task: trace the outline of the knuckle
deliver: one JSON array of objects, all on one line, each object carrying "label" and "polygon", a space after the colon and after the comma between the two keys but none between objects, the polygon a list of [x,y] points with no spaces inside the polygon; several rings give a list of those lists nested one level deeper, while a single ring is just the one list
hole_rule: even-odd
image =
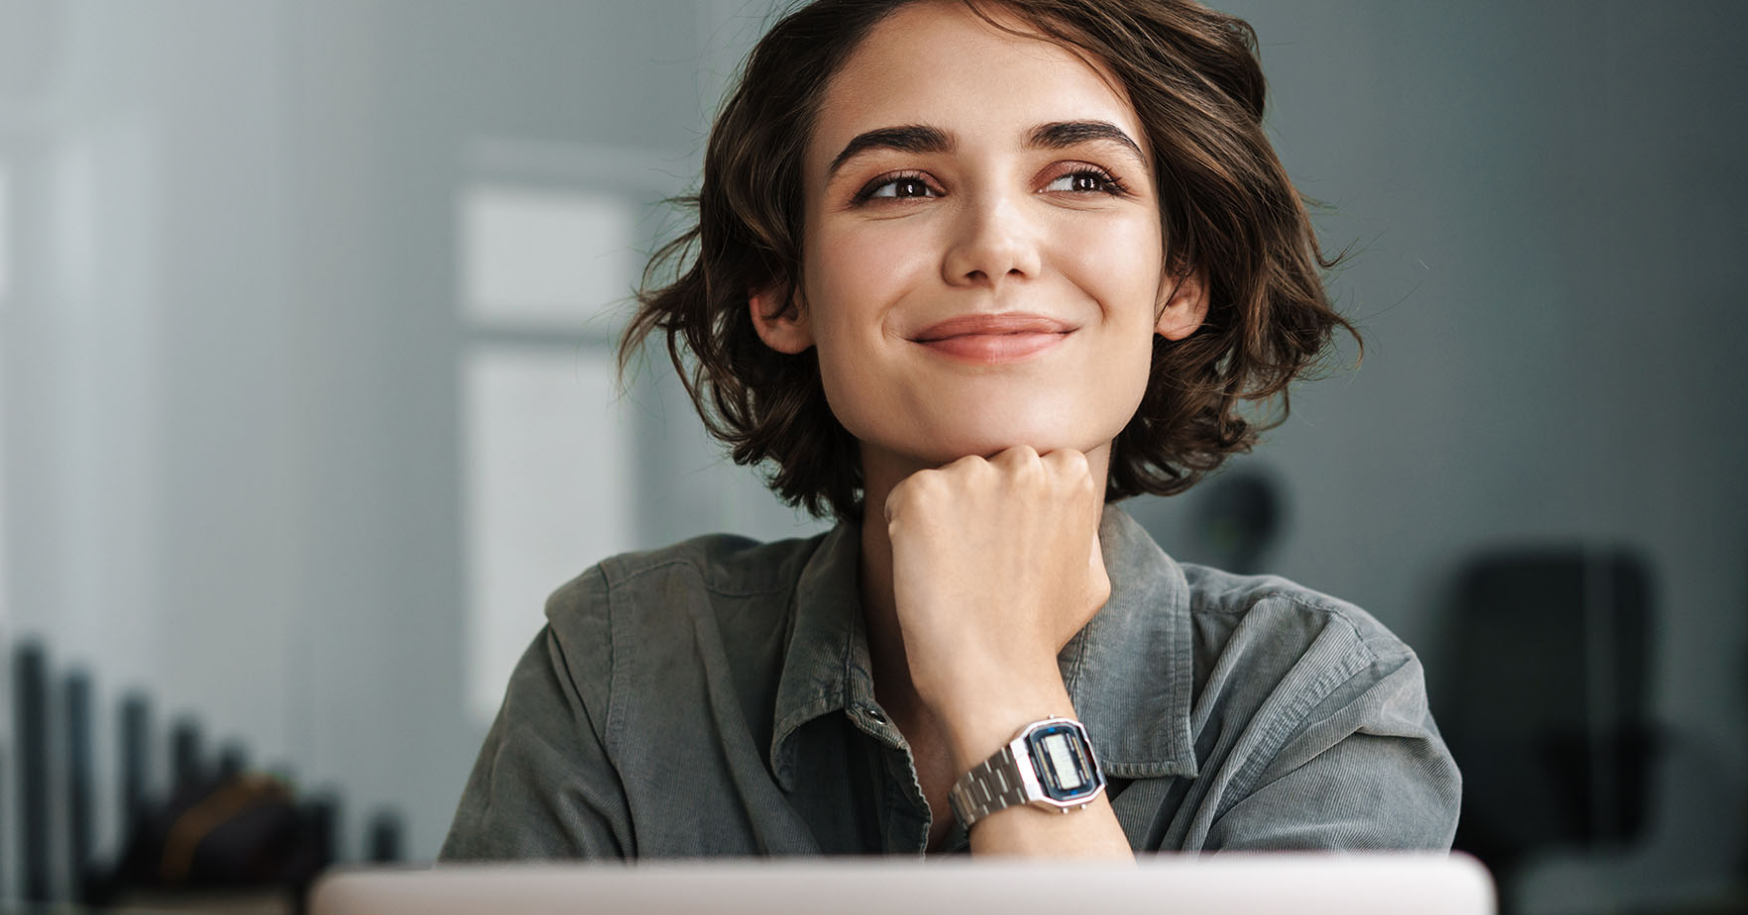
[{"label": "knuckle", "polygon": [[885,512],[889,521],[893,521],[907,510],[916,498],[919,490],[927,488],[929,482],[918,475],[912,475],[897,483],[888,493],[885,502]]},{"label": "knuckle", "polygon": [[1080,493],[1089,492],[1093,485],[1090,463],[1084,453],[1074,450],[1063,450],[1052,453],[1049,458],[1049,464],[1058,483],[1064,490]]},{"label": "knuckle", "polygon": [[1088,474],[1089,464],[1085,454],[1075,450],[1065,449],[1050,453],[1047,460],[1052,469],[1060,476],[1066,478],[1073,478]]}]

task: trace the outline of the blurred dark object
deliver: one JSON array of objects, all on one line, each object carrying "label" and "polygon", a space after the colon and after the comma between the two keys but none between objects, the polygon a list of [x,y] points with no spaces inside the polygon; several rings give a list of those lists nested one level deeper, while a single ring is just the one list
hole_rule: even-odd
[{"label": "blurred dark object", "polygon": [[132,824],[125,849],[116,867],[93,883],[88,892],[93,903],[110,905],[146,890],[162,897],[167,890],[195,894],[238,888],[279,889],[290,899],[299,899],[319,872],[333,862],[331,837],[325,832],[332,815],[314,812],[296,801],[291,786],[275,775],[216,769],[201,780],[180,785],[163,805],[146,805]]},{"label": "blurred dark object", "polygon": [[[0,795],[0,861],[7,851],[6,840],[9,834],[10,824],[7,819],[8,812],[4,797]],[[5,879],[5,867],[0,864],[0,899],[14,898]],[[6,769],[5,762],[7,758],[4,745],[0,743],[0,785],[5,784]]]},{"label": "blurred dark object", "polygon": [[1648,689],[1653,628],[1646,563],[1629,551],[1573,548],[1490,554],[1463,567],[1457,580],[1438,721],[1463,775],[1463,805],[1454,847],[1474,854],[1500,877],[1502,913],[1510,911],[1510,876],[1533,852],[1556,847],[1585,850],[1621,849],[1642,837],[1650,808],[1649,777],[1664,742],[1651,718]]},{"label": "blurred dark object", "polygon": [[309,826],[310,842],[315,853],[329,863],[339,860],[339,846],[338,842],[341,808],[339,799],[331,794],[319,794],[305,800],[300,807],[300,812]]},{"label": "blurred dark object", "polygon": [[146,696],[138,692],[130,692],[123,699],[120,707],[121,789],[123,823],[131,823],[144,808],[150,751],[150,705]]},{"label": "blurred dark object", "polygon": [[191,718],[184,716],[176,721],[172,728],[171,739],[171,770],[174,783],[179,786],[193,784],[203,781],[206,776],[201,763],[202,742],[199,724]]},{"label": "blurred dark object", "polygon": [[[118,704],[119,797],[122,849],[111,862],[96,861],[93,725],[97,696],[92,673],[78,668],[56,675],[44,645],[27,638],[15,646],[12,669],[16,763],[0,756],[0,768],[17,772],[18,828],[15,834],[1,815],[0,834],[17,835],[21,893],[14,897],[11,885],[0,886],[0,898],[50,912],[53,904],[234,913],[302,913],[315,877],[338,860],[342,804],[332,791],[299,797],[288,776],[250,771],[248,747],[236,740],[222,743],[214,759],[204,755],[205,740],[199,720],[187,714],[176,718],[168,738],[171,784],[167,800],[150,790],[154,740],[152,702],[141,692],[129,691]],[[364,842],[373,863],[398,862],[403,854],[401,817],[386,807],[372,817]]]},{"label": "blurred dark object", "polygon": [[92,857],[93,795],[93,767],[91,733],[91,677],[84,670],[73,670],[64,678],[63,707],[66,748],[65,785],[67,808],[66,846],[68,867],[67,874],[72,900],[77,903],[87,902],[84,892]]},{"label": "blurred dark object", "polygon": [[1202,497],[1196,504],[1194,523],[1197,537],[1210,554],[1209,565],[1239,574],[1254,574],[1261,569],[1263,557],[1278,535],[1283,515],[1279,487],[1270,476],[1255,470],[1237,470],[1216,476],[1205,482]]},{"label": "blurred dark object", "polygon": [[218,770],[221,774],[230,775],[239,774],[247,768],[248,756],[246,749],[239,743],[232,742],[225,745],[220,751],[218,761]]},{"label": "blurred dark object", "polygon": [[379,864],[396,863],[403,859],[401,838],[403,829],[399,815],[392,810],[386,809],[380,811],[372,818],[369,830],[368,849],[366,857],[369,862]]},{"label": "blurred dark object", "polygon": [[41,645],[32,640],[17,644],[13,657],[14,691],[14,717],[18,756],[17,783],[21,829],[19,835],[20,898],[27,903],[46,903],[52,900],[50,861],[50,825],[49,720],[46,653]]}]

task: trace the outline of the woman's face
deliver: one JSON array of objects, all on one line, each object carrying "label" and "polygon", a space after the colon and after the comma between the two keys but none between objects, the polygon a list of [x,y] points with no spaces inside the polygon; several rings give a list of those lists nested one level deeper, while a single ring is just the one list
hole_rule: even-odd
[{"label": "woman's face", "polygon": [[903,7],[870,32],[828,86],[806,157],[804,268],[800,308],[792,311],[756,292],[752,304],[762,338],[785,353],[816,346],[825,394],[835,415],[862,445],[863,459],[934,465],[1027,443],[1042,453],[1067,447],[1108,457],[1108,444],[1135,413],[1149,378],[1152,334],[1185,337],[1205,315],[1199,282],[1164,276],[1159,202],[1144,133],[1132,107],[1087,64],[1059,45],[1000,32],[957,4],[931,0]]}]

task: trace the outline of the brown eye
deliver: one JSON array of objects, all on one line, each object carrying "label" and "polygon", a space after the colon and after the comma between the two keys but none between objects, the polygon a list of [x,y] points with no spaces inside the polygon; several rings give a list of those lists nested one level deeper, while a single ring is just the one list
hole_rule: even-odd
[{"label": "brown eye", "polygon": [[896,199],[919,198],[936,195],[921,175],[909,174],[891,176],[879,179],[862,189],[854,199],[853,203],[861,203],[873,198]]},{"label": "brown eye", "polygon": [[893,188],[892,194],[878,193],[871,196],[885,196],[900,197],[925,196],[929,193],[926,184],[919,179],[911,178],[901,178],[886,182],[880,187],[884,188],[888,187]]},{"label": "brown eye", "polygon": [[[1047,189],[1055,189],[1079,194],[1094,193],[1107,193],[1115,196],[1124,194],[1126,190],[1120,181],[1114,176],[1101,170],[1089,168],[1083,168],[1060,176],[1053,180]],[[1066,181],[1068,186],[1056,187]]]}]

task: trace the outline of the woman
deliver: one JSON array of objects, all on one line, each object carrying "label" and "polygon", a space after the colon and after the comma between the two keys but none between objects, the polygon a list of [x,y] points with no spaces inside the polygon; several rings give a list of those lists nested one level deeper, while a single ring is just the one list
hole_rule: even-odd
[{"label": "woman", "polygon": [[520,663],[461,800],[444,858],[952,852],[1127,858],[1144,849],[1449,848],[1461,781],[1431,717],[1416,655],[1363,610],[1274,576],[1244,577],[1172,561],[1114,502],[1135,493],[1179,493],[1257,435],[1235,412],[1239,401],[1281,394],[1347,324],[1329,308],[1307,213],[1262,133],[1263,82],[1248,25],[1182,0],[820,0],[784,18],[758,45],[710,136],[696,227],[655,259],[698,248],[670,285],[646,293],[622,343],[622,359],[659,327],[706,423],[742,463],[773,462],[776,493],[840,523],[821,537],[761,544],[721,534],[603,561],[552,595],[547,626]]}]

